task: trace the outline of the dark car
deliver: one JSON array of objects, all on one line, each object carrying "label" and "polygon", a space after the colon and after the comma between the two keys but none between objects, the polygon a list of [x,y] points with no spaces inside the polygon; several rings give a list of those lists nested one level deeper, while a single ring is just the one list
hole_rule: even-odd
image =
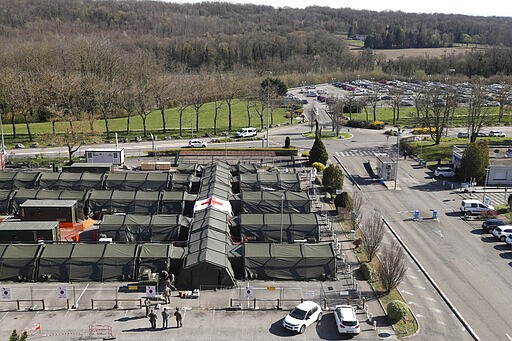
[{"label": "dark car", "polygon": [[488,219],[482,223],[482,229],[487,233],[492,233],[492,231],[495,227],[507,225],[507,223],[499,219]]}]

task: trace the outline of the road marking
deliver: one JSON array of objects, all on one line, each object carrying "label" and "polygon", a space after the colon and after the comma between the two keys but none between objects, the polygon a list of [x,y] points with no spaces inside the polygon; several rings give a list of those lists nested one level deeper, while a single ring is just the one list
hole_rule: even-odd
[{"label": "road marking", "polygon": [[505,333],[505,336],[511,341],[512,341],[512,337],[510,337],[508,333]]},{"label": "road marking", "polygon": [[8,311],[7,313],[6,311],[0,320],[1,321],[8,315]]},{"label": "road marking", "polygon": [[422,318],[425,316],[421,314],[416,314],[414,315],[418,318]]},{"label": "road marking", "polygon": [[400,292],[405,294],[412,295],[414,294],[410,292],[403,289],[401,290],[400,291]]},{"label": "road marking", "polygon": [[89,285],[89,284],[88,282],[85,288],[84,288],[82,292],[78,298],[75,303],[75,304],[78,308],[78,303],[84,294],[87,289],[88,289]]}]

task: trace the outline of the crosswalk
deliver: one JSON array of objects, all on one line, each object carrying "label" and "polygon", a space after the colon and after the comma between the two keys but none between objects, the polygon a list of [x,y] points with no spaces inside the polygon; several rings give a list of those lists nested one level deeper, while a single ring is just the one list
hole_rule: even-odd
[{"label": "crosswalk", "polygon": [[388,147],[374,147],[370,148],[362,148],[340,151],[336,152],[336,155],[343,157],[356,157],[373,156],[377,156],[385,154],[392,156],[396,155],[396,148]]}]

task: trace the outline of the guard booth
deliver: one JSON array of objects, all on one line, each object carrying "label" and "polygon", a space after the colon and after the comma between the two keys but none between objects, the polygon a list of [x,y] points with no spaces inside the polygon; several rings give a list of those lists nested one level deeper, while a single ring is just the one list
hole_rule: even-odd
[{"label": "guard booth", "polygon": [[384,180],[385,181],[393,180],[395,179],[396,171],[396,161],[392,159],[388,156],[377,156],[377,174],[379,178]]},{"label": "guard booth", "polygon": [[124,164],[125,158],[125,153],[124,149],[111,148],[113,149],[87,149],[85,152],[87,163],[110,163],[116,165],[120,165]]}]

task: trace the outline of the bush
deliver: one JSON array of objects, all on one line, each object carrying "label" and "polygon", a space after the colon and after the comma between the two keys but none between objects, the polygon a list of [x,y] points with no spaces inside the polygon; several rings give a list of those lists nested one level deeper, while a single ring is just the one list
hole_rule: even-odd
[{"label": "bush", "polygon": [[364,280],[371,282],[373,280],[375,271],[373,269],[370,264],[371,263],[362,263],[360,266],[359,270]]},{"label": "bush", "polygon": [[286,136],[284,146],[284,148],[289,148],[290,146],[290,137],[288,136]]},{"label": "bush", "polygon": [[314,162],[312,165],[312,167],[316,169],[319,173],[320,172],[324,171],[325,167],[325,165],[319,162]]},{"label": "bush", "polygon": [[404,317],[407,313],[409,309],[407,305],[403,302],[398,300],[394,300],[389,303],[388,304],[386,308],[388,318],[393,322],[391,323],[395,323]]},{"label": "bush", "polygon": [[343,187],[344,177],[342,169],[337,165],[332,164],[325,168],[323,172],[322,184],[326,189],[328,191],[332,193],[337,189],[342,189]]},{"label": "bush", "polygon": [[320,138],[319,133],[317,133],[315,139],[314,143],[310,151],[309,160],[310,163],[312,164],[316,162],[319,162],[325,165],[327,162],[329,157],[326,149],[324,144],[323,143]]},{"label": "bush", "polygon": [[308,157],[309,159],[310,151],[306,151],[302,153],[303,158],[304,157]]},{"label": "bush", "polygon": [[366,128],[368,124],[366,121],[354,120],[348,120],[345,125],[349,127],[360,128]]},{"label": "bush", "polygon": [[415,128],[412,130],[412,134],[416,135],[423,134],[430,134],[431,132],[434,133],[436,132],[436,128],[434,127],[430,128],[426,127],[423,127],[419,128]]},{"label": "bush", "polygon": [[352,199],[347,192],[343,192],[335,196],[334,203],[337,209],[339,207],[345,208],[348,210],[352,210]]},{"label": "bush", "polygon": [[383,129],[385,125],[384,122],[380,121],[374,121],[370,123],[369,123],[367,127],[369,129],[373,129],[378,130]]}]

